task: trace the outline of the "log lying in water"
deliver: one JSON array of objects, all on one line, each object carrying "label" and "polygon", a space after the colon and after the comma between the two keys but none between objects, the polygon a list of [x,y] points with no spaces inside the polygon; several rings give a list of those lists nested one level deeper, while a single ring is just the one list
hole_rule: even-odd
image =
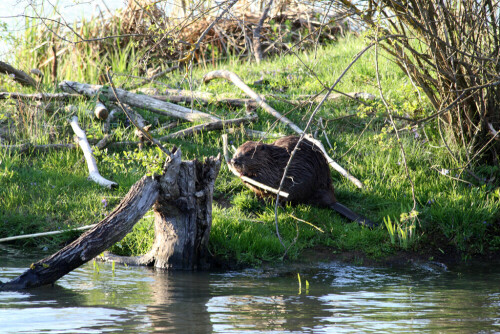
[{"label": "log lying in water", "polygon": [[0,286],[0,290],[17,290],[37,287],[53,283],[66,274],[99,255],[130,232],[135,224],[154,204],[155,224],[155,240],[150,253],[138,258],[117,257],[118,262],[154,266],[158,268],[188,270],[203,269],[208,266],[208,243],[212,220],[212,199],[214,183],[220,168],[220,156],[216,158],[210,157],[203,162],[195,160],[191,161],[181,161],[181,150],[175,150],[165,165],[163,174],[155,177],[145,176],[132,186],[128,193],[111,214],[70,244],[54,254],[31,265],[29,269],[18,277]]},{"label": "log lying in water", "polygon": [[129,192],[112,213],[93,228],[65,247],[54,254],[31,265],[29,269],[18,277],[0,286],[0,290],[16,290],[36,287],[53,283],[66,274],[92,259],[123,238],[127,233],[131,231],[136,222],[149,210],[158,197],[159,191],[159,184],[150,177],[144,177],[131,188]]}]

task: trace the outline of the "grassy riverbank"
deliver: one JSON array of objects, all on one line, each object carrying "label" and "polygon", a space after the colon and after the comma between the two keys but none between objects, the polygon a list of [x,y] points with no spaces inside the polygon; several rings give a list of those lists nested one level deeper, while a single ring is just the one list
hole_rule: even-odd
[{"label": "grassy riverbank", "polygon": [[[372,109],[354,101],[343,98],[325,103],[318,115],[323,119],[324,129],[313,122],[312,132],[328,147],[325,136],[330,140],[332,157],[366,185],[362,191],[333,170],[332,175],[339,201],[381,225],[371,230],[348,222],[329,210],[305,206],[281,208],[279,214],[279,229],[286,246],[293,244],[288,253],[290,259],[299,259],[306,248],[325,247],[334,252],[358,251],[370,257],[390,256],[401,250],[429,254],[460,253],[463,258],[498,251],[500,247],[499,211],[500,191],[458,172],[464,161],[453,161],[438,141],[440,131],[426,124],[415,130],[400,132],[410,174],[415,187],[417,217],[407,217],[413,206],[412,193],[397,140],[388,123],[384,107],[379,98],[368,102]],[[146,148],[139,152],[135,147],[118,149],[111,147],[96,153],[100,174],[120,184],[119,190],[108,190],[86,180],[87,171],[82,152],[76,149],[38,153],[18,153],[14,150],[0,149],[0,237],[78,227],[98,222],[119,202],[131,185],[147,172],[150,157],[157,154],[156,149]],[[220,97],[246,97],[233,85],[224,81],[214,81],[205,86],[201,81],[202,75],[213,69],[228,69],[236,73],[249,85],[263,77],[263,84],[250,85],[259,93],[268,96],[269,104],[304,128],[310,113],[309,105],[297,106],[288,102],[303,94],[315,94],[322,90],[322,83],[330,86],[365,44],[361,38],[350,36],[318,49],[269,59],[259,65],[244,59],[231,59],[214,67],[199,65],[193,72],[190,84],[185,72],[173,72],[161,80],[171,87],[210,92]],[[281,259],[284,251],[276,235],[273,205],[259,201],[224,165],[216,182],[213,224],[210,240],[210,253],[222,260],[252,265]],[[0,124],[2,144],[27,142],[39,144],[71,141],[71,132],[64,109],[54,114],[38,113],[7,100],[1,101]],[[423,96],[421,101],[403,71],[381,56],[380,72],[384,94],[398,116],[424,117],[429,107]],[[374,52],[368,52],[349,71],[336,89],[345,92],[365,92],[377,95]],[[167,142],[167,146],[180,145],[185,159],[200,158],[221,152],[221,131],[216,131]],[[147,214],[126,238],[112,248],[115,253],[138,254],[147,251],[153,239],[153,214]],[[83,99],[70,102],[77,105],[80,123],[92,141],[102,138],[102,123],[88,115],[85,110],[92,109],[92,102]],[[259,121],[247,127],[275,134],[293,134],[290,130],[259,109]],[[218,103],[202,106],[195,103],[195,108],[227,119],[244,115],[246,108],[233,108]],[[123,115],[112,126],[116,141],[133,140],[133,131]],[[26,239],[18,242],[27,247],[53,247],[71,236],[66,234],[61,237]],[[97,72],[92,81],[88,74],[66,68],[60,76],[68,80],[97,82]],[[498,167],[473,166],[475,174],[484,179],[499,178]],[[146,120],[157,127],[171,120],[146,111],[140,111]],[[29,91],[2,77],[1,91]],[[231,143],[236,147],[249,139],[240,132],[229,136]],[[116,56],[114,72],[134,72]],[[131,79],[115,76],[118,85]],[[168,131],[173,132],[191,125],[182,124]],[[401,129],[408,124],[398,119],[397,124]],[[151,84],[160,91],[165,85]],[[46,82],[45,91],[53,91]],[[395,228],[391,236],[387,226]]]}]

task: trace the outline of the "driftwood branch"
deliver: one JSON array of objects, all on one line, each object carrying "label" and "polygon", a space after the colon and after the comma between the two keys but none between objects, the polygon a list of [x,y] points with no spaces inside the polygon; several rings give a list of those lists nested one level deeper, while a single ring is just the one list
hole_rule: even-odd
[{"label": "driftwood branch", "polygon": [[135,224],[151,207],[158,197],[159,193],[159,185],[153,178],[145,176],[133,186],[125,197],[109,216],[104,219],[93,228],[85,233],[73,242],[54,254],[31,265],[29,269],[17,278],[0,286],[0,290],[15,290],[31,288],[53,283],[66,274],[92,259],[123,238],[126,234],[130,232]]},{"label": "driftwood branch", "polygon": [[288,198],[289,194],[283,191],[278,191],[278,190],[263,184],[241,174],[232,166],[230,162],[231,158],[230,158],[227,146],[228,146],[227,138],[227,134],[223,134],[222,138],[223,140],[223,152],[226,162],[228,169],[236,176],[246,183],[250,184],[265,191],[270,192],[274,194],[278,194],[284,198]]},{"label": "driftwood branch", "polygon": [[103,86],[99,85],[93,85],[69,81],[64,81],[59,84],[59,86],[62,90],[73,93],[75,92],[89,97],[93,97],[98,94],[107,98],[111,101],[117,101],[118,99],[123,103],[125,103],[133,107],[143,108],[162,115],[185,119],[189,121],[218,121],[219,118],[196,110],[187,108],[167,102],[158,100],[146,95],[135,94],[122,89],[116,89],[116,97],[111,89],[103,89]]},{"label": "driftwood branch", "polygon": [[[213,71],[205,75],[203,79],[205,83],[217,78],[222,78],[231,81],[239,88],[243,90],[246,94],[255,99],[259,106],[282,122],[289,126],[294,131],[299,134],[303,134],[303,130],[301,129],[286,117],[282,115],[270,106],[256,93],[241,80],[236,74],[226,70],[219,70],[217,71]],[[339,165],[328,155],[321,142],[309,136],[308,139],[322,150],[322,152],[330,165],[342,175],[347,178],[359,188],[363,188],[363,184],[356,178]],[[324,99],[328,97],[325,95]]]},{"label": "driftwood branch", "polygon": [[71,119],[70,124],[74,132],[78,138],[78,142],[84,154],[87,164],[89,171],[89,179],[95,182],[100,185],[111,189],[116,187],[119,185],[116,183],[108,180],[102,177],[97,169],[97,165],[90,146],[88,142],[84,131],[79,127],[78,123],[78,119],[75,115]]},{"label": "driftwood branch", "polygon": [[26,86],[36,87],[36,81],[29,75],[23,71],[21,70],[16,69],[10,65],[4,62],[0,61],[0,73],[2,73],[6,74],[10,76],[16,81],[21,84],[21,85]]}]

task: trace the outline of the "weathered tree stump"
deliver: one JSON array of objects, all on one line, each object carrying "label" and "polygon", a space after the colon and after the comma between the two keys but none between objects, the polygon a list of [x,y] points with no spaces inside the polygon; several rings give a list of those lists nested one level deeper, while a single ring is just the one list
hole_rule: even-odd
[{"label": "weathered tree stump", "polygon": [[103,255],[105,260],[132,265],[146,265],[158,268],[182,270],[208,269],[207,250],[212,219],[212,204],[214,183],[220,168],[220,156],[216,158],[211,157],[202,162],[196,160],[183,162],[177,152],[173,156],[170,167],[160,179],[160,194],[153,208],[155,217],[155,238],[151,251],[145,255],[137,257],[125,257],[108,254]]},{"label": "weathered tree stump", "polygon": [[162,175],[153,177],[145,176],[130,188],[129,192],[111,214],[76,240],[54,254],[31,265],[29,269],[18,277],[0,286],[0,290],[16,290],[36,287],[53,283],[66,274],[96,257],[131,231],[136,222],[153,206],[155,214],[155,242],[150,252],[144,256],[131,258],[108,255],[107,259],[116,259],[120,262],[142,265],[153,265],[158,268],[187,270],[204,269],[208,266],[207,249],[212,218],[212,199],[214,183],[220,168],[220,156],[207,158],[205,162],[193,161],[181,161],[181,150],[176,150],[166,164]]}]

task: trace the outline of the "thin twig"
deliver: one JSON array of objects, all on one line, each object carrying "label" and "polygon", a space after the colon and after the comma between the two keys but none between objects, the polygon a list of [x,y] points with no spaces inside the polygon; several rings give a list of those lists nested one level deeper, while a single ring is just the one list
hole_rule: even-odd
[{"label": "thin twig", "polygon": [[61,234],[69,232],[85,230],[90,229],[96,226],[98,224],[91,224],[93,225],[88,225],[71,229],[54,231],[37,233],[31,234],[27,234],[9,237],[3,238],[0,239],[0,243],[10,241],[29,238],[41,237],[45,236]]}]

